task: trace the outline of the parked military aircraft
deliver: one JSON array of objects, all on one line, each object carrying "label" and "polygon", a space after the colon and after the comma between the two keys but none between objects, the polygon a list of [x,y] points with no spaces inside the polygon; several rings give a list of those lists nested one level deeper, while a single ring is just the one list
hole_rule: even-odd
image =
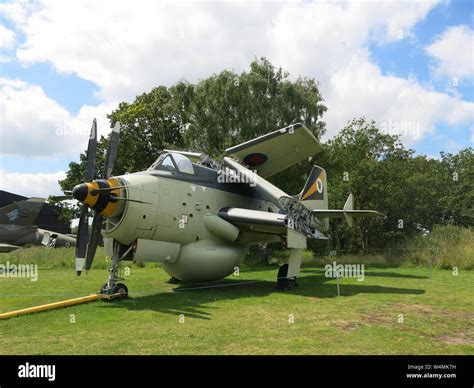
[{"label": "parked military aircraft", "polygon": [[36,227],[36,221],[39,214],[45,203],[45,198],[31,198],[29,199],[15,202],[12,204],[0,208],[0,252],[9,252],[20,248],[26,245],[35,245],[41,243],[48,246],[53,247],[61,246],[70,247],[75,245],[76,241],[75,237]]},{"label": "parked military aircraft", "polygon": [[[74,187],[71,193],[73,197],[83,204],[79,225],[76,253],[76,271],[79,276],[85,267],[86,271],[91,268],[96,250],[99,234],[103,234],[106,254],[112,258],[108,281],[101,289],[101,293],[129,293],[124,283],[117,283],[119,264],[123,259],[138,262],[158,262],[171,277],[179,281],[192,282],[212,281],[228,276],[242,263],[251,245],[272,242],[283,242],[290,251],[289,263],[280,267],[277,279],[280,288],[289,289],[295,286],[307,238],[326,239],[329,218],[342,217],[352,226],[354,217],[380,216],[379,212],[368,210],[354,210],[353,195],[349,196],[343,210],[328,209],[326,171],[318,166],[314,166],[302,191],[292,197],[265,179],[317,154],[323,149],[310,130],[301,124],[295,124],[227,149],[222,160],[216,161],[204,153],[168,150],[164,150],[148,170],[119,176],[111,176],[118,145],[120,129],[119,122],[113,129],[106,157],[104,179],[94,180],[97,137],[96,121],[94,120],[88,146],[85,182]],[[89,208],[95,212],[89,242],[87,217]]]}]

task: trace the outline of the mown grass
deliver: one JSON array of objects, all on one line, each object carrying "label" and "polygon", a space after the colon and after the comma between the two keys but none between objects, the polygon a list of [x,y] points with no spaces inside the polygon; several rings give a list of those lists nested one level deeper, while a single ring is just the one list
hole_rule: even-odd
[{"label": "mown grass", "polygon": [[[347,278],[340,281],[341,296],[337,296],[336,281],[325,277],[322,265],[307,263],[302,270],[298,287],[290,292],[280,292],[275,287],[276,267],[243,267],[238,277],[232,276],[220,282],[207,284],[208,288],[194,289],[195,285],[173,285],[167,283],[168,275],[161,269],[149,265],[142,268],[130,264],[131,270],[125,281],[132,296],[127,300],[107,302],[101,301],[0,321],[0,354],[474,354],[474,272],[461,270],[455,277],[451,270],[433,269],[430,280],[428,267],[366,268],[364,282]],[[0,313],[96,292],[106,279],[107,270],[96,268],[86,276],[76,277],[72,268],[72,251],[36,248],[30,251],[2,256],[1,262],[36,258],[41,264],[37,283],[24,278],[0,278]],[[65,255],[64,268],[56,267],[49,262],[61,253]],[[107,267],[104,260],[97,260],[96,267]],[[184,323],[179,322],[184,315]]]}]

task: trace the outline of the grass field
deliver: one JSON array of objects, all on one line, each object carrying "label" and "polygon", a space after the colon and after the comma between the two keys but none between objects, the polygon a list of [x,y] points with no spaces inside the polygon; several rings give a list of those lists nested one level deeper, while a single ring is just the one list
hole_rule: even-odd
[{"label": "grass field", "polygon": [[[307,264],[302,270],[298,288],[288,292],[280,292],[275,287],[276,267],[242,268],[240,274],[200,289],[190,289],[196,286],[167,284],[168,276],[161,268],[131,266],[131,271],[125,282],[132,296],[126,300],[108,302],[102,301],[0,321],[0,354],[474,354],[474,271],[460,271],[457,277],[449,270],[433,269],[431,280],[427,267],[366,268],[364,282],[346,278],[340,281],[341,296],[337,296],[336,281],[325,278],[322,265]],[[107,278],[107,270],[96,269],[78,279],[71,268],[40,268],[37,283],[24,278],[0,278],[0,313],[84,295],[97,291]]]}]

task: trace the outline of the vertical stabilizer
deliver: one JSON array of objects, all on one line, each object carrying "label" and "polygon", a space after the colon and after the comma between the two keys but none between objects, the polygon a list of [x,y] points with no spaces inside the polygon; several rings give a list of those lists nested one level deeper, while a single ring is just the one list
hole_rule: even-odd
[{"label": "vertical stabilizer", "polygon": [[322,168],[318,166],[314,166],[311,171],[303,189],[299,196],[299,201],[310,210],[317,209],[327,209],[328,205],[326,177],[326,171]]}]

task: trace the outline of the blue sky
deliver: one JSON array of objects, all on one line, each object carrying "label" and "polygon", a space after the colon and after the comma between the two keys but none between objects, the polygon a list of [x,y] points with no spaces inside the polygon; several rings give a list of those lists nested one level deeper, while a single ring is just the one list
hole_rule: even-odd
[{"label": "blue sky", "polygon": [[[189,80],[195,80],[225,68],[244,70],[253,58],[263,56],[286,69],[294,76],[303,75],[319,79],[328,107],[328,137],[333,136],[353,115],[363,115],[379,122],[415,122],[420,130],[420,139],[404,137],[404,143],[420,154],[438,156],[440,151],[455,152],[464,147],[473,146],[474,133],[473,118],[473,59],[466,54],[472,47],[473,1],[442,1],[383,5],[375,2],[343,5],[305,2],[299,5],[272,3],[250,6],[238,2],[212,8],[209,3],[183,4],[167,7],[138,2],[132,10],[127,2],[120,3],[116,15],[111,15],[108,23],[101,23],[100,11],[78,1],[68,7],[44,0],[30,6],[12,1],[0,1],[0,26],[6,31],[0,41],[1,115],[0,184],[9,188],[17,185],[25,195],[42,194],[46,190],[59,191],[45,185],[33,193],[16,181],[23,175],[29,179],[50,177],[51,182],[66,171],[69,161],[76,159],[85,145],[84,139],[57,136],[57,127],[89,129],[92,117],[97,116],[103,134],[109,130],[106,115],[122,100],[132,101],[134,96],[160,84],[171,85],[184,73]],[[345,52],[332,47],[331,40],[348,44]],[[251,21],[242,27],[238,26],[233,13]],[[347,96],[347,81],[355,83],[353,89],[357,97]],[[156,22],[147,18],[147,14],[158,15]],[[295,17],[305,22],[295,24]],[[242,43],[234,48],[235,39]],[[196,57],[197,47],[203,54]],[[98,14],[96,21],[89,17]],[[334,34],[326,34],[333,27]]]},{"label": "blue sky", "polygon": [[94,96],[97,88],[92,82],[82,79],[72,74],[62,74],[57,72],[50,64],[44,63],[38,63],[24,68],[17,60],[9,63],[5,63],[1,65],[1,69],[2,77],[15,78],[19,78],[29,83],[40,85],[43,89],[47,96],[59,102],[72,114],[77,114],[80,108],[85,104],[94,104],[100,101]]},{"label": "blue sky", "polygon": [[[424,47],[430,44],[449,27],[460,25],[472,26],[473,14],[473,2],[467,1],[457,1],[443,4],[430,11],[426,18],[415,25],[412,32],[413,38],[400,40],[386,45],[370,44],[370,51],[374,62],[378,64],[384,74],[392,74],[402,77],[415,77],[420,82],[429,86],[442,93],[450,93],[453,88],[452,81],[449,77],[437,78],[432,75],[431,67],[435,64],[432,58],[425,52]],[[412,146],[418,154],[423,154],[433,156],[438,156],[440,151],[453,153],[464,147],[473,146],[470,130],[474,124],[472,122],[454,126],[450,126],[440,122],[436,127],[438,134],[434,136],[427,136],[420,142]],[[459,92],[466,101],[474,101],[474,90],[472,79],[471,82],[460,82],[455,89]]]},{"label": "blue sky", "polygon": [[[447,87],[451,86],[451,81],[446,79],[438,80],[433,78],[429,67],[433,65],[433,59],[424,51],[424,47],[430,44],[449,27],[453,26],[462,25],[472,26],[473,10],[473,2],[467,1],[456,1],[451,3],[441,4],[430,11],[426,18],[415,25],[412,31],[414,37],[407,39],[399,40],[392,43],[383,45],[377,44],[371,44],[370,49],[373,59],[381,68],[384,74],[390,73],[403,77],[415,76],[421,82],[431,84],[437,90],[441,92],[446,92]],[[463,95],[465,99],[473,100],[473,83],[461,82],[458,87],[459,92]],[[466,46],[466,50],[470,49]]]}]

